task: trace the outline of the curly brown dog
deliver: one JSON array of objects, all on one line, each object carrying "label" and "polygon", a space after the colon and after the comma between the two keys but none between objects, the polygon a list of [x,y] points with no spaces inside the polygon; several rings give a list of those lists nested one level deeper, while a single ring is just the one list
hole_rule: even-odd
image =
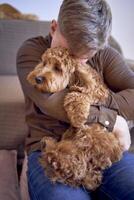
[{"label": "curly brown dog", "polygon": [[94,190],[99,186],[102,180],[102,171],[106,168],[111,166],[113,162],[118,161],[121,157],[123,152],[116,133],[112,132],[108,132],[108,130],[97,123],[88,126],[86,123],[90,110],[90,105],[98,103],[98,102],[103,104],[107,99],[109,91],[97,72],[87,64],[79,64],[74,58],[70,56],[68,50],[60,47],[49,49],[42,55],[42,62],[38,64],[34,70],[28,75],[27,80],[41,92],[52,92],[52,93],[60,91],[68,87],[69,91],[64,100],[64,108],[70,121],[71,126],[63,135],[63,136],[59,142],[50,137],[44,137],[41,142],[46,144],[42,152],[41,164],[45,168],[45,172],[51,179],[54,182],[58,181],[73,186],[84,185],[87,189]]}]

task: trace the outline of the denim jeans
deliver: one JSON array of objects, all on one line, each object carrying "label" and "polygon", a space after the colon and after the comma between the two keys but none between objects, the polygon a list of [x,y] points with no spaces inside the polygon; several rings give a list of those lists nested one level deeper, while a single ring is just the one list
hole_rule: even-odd
[{"label": "denim jeans", "polygon": [[126,152],[124,153],[123,157],[120,161],[115,163],[109,168],[104,171],[104,176],[103,181],[101,185],[95,192],[91,192],[87,190],[83,187],[76,188],[65,185],[57,182],[56,184],[51,183],[49,179],[45,176],[44,171],[44,170],[39,163],[38,159],[41,153],[41,152],[37,151],[32,153],[31,153],[28,158],[28,169],[27,173],[28,177],[28,185],[29,189],[30,197],[31,200],[90,200],[94,199],[101,200],[134,200],[134,154],[133,154]]}]

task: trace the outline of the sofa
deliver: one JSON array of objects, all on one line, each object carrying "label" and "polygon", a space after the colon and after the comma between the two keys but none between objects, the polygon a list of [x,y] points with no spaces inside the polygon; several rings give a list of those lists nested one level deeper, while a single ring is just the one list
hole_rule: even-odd
[{"label": "sofa", "polygon": [[[34,37],[41,35],[44,36],[48,34],[50,22],[44,21],[36,21],[14,20],[0,20],[0,169],[0,200],[14,200],[21,199],[19,183],[19,179],[21,172],[21,168],[23,163],[24,155],[24,145],[25,139],[27,135],[27,127],[25,123],[25,102],[24,98],[16,71],[16,54],[19,48],[24,41],[29,38]],[[134,152],[134,131],[133,122],[129,122],[130,127],[132,135],[132,143],[130,151]],[[120,46],[113,38],[110,38],[109,43],[121,53],[122,53]],[[131,60],[126,60],[129,66],[134,70],[134,62]]]}]

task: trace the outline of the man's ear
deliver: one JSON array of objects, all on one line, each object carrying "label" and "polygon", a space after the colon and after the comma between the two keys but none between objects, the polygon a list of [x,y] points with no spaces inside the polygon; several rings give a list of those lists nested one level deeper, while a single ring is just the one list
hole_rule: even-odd
[{"label": "man's ear", "polygon": [[56,20],[52,20],[51,24],[50,25],[50,33],[52,37],[57,28],[57,21]]}]

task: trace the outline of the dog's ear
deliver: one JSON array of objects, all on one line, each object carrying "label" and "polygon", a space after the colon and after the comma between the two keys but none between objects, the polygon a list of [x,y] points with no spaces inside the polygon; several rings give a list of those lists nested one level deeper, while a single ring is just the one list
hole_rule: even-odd
[{"label": "dog's ear", "polygon": [[42,54],[41,59],[42,63],[45,59],[46,60],[47,57],[46,52]]},{"label": "dog's ear", "polygon": [[94,79],[92,73],[89,73],[89,66],[85,64],[81,64],[77,65],[77,66],[74,73],[72,75],[69,86],[72,87],[70,86],[75,86],[87,89],[90,87],[91,88],[93,84],[94,86]]}]

